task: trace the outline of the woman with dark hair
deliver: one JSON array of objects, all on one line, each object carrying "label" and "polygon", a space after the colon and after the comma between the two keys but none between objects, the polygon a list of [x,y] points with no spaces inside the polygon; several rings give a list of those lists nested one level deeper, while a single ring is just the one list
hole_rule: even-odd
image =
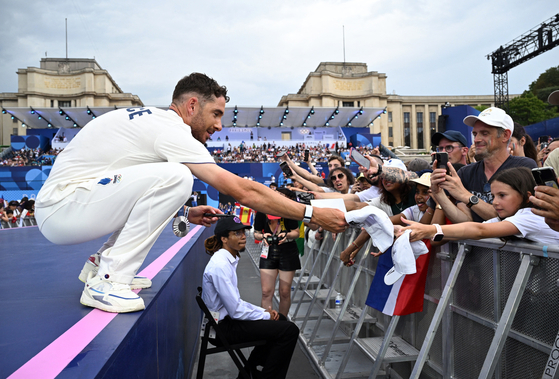
[{"label": "woman with dark hair", "polygon": [[[279,274],[279,291],[280,299],[278,312],[287,317],[291,303],[291,286],[296,270],[301,268],[299,256],[299,251],[295,241],[299,236],[299,226],[298,221],[279,217],[259,212],[255,215],[254,228],[254,238],[259,241],[263,241],[262,246],[262,252],[259,265],[261,275],[262,295],[262,308],[267,309],[272,306],[272,298],[274,293],[276,280]],[[278,192],[291,199],[294,197],[294,193],[284,188],[278,188]]]},{"label": "woman with dark hair", "polygon": [[516,156],[524,156],[532,159],[537,162],[537,151],[534,143],[530,136],[526,133],[524,127],[518,123],[514,121],[514,130],[509,143],[510,154]]},{"label": "woman with dark hair", "polygon": [[483,223],[467,222],[451,225],[424,225],[406,220],[402,220],[408,227],[400,229],[397,233],[399,237],[405,230],[411,230],[410,241],[444,235],[444,239],[451,240],[515,237],[524,238],[537,243],[547,245],[551,244],[555,245],[559,243],[559,232],[554,231],[545,223],[545,219],[532,213],[529,199],[536,184],[530,169],[523,167],[516,167],[496,173],[490,180],[492,194],[494,198],[492,204],[499,217],[488,220]]},{"label": "woman with dark hair", "polygon": [[385,179],[381,179],[380,196],[370,201],[369,204],[377,207],[386,212],[389,217],[400,213],[408,207],[415,205],[415,201],[414,197],[415,193],[413,185],[408,181],[404,183],[392,182]]},{"label": "woman with dark hair", "polygon": [[355,182],[355,178],[352,172],[348,169],[344,167],[336,167],[330,171],[328,179],[328,187],[332,188],[337,192],[344,194],[347,194]]}]

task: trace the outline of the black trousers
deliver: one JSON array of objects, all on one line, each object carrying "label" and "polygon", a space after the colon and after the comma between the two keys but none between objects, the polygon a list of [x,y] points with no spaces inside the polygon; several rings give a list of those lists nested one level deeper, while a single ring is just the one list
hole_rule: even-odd
[{"label": "black trousers", "polygon": [[252,321],[232,319],[228,316],[219,323],[219,327],[223,332],[230,343],[235,343],[248,342],[256,340],[265,340],[269,342],[266,345],[256,346],[253,350],[248,360],[250,365],[254,367],[261,365],[263,366],[262,377],[268,379],[282,379],[286,377],[292,355],[297,342],[299,331],[297,326],[280,315],[281,319],[277,321],[267,320],[256,320]]}]

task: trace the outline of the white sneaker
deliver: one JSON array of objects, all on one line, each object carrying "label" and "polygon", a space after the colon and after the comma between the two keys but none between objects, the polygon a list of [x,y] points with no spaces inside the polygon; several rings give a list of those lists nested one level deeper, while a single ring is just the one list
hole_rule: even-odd
[{"label": "white sneaker", "polygon": [[[97,275],[99,268],[100,255],[96,253],[90,256],[84,265],[79,276],[79,280],[86,283],[89,273],[93,271],[94,275]],[[150,288],[152,284],[151,280],[146,277],[139,276],[135,276],[132,281],[130,285],[130,289],[141,289]]]},{"label": "white sneaker", "polygon": [[100,309],[107,312],[122,313],[139,311],[145,309],[145,305],[143,299],[133,292],[129,285],[113,282],[107,279],[98,276],[90,272],[80,299],[81,304],[91,307]]}]

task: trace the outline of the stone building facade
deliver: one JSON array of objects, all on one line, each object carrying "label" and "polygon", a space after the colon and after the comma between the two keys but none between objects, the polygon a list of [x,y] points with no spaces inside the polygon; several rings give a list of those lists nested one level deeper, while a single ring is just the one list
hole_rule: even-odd
[{"label": "stone building facade", "polygon": [[431,142],[431,134],[435,132],[438,118],[442,113],[443,107],[451,105],[494,106],[494,95],[488,95],[478,96],[474,95],[460,96],[403,96],[395,94],[386,94],[386,74],[368,70],[366,63],[321,62],[315,71],[310,73],[297,93],[283,96],[279,102],[278,106],[300,107],[380,107],[386,109],[386,113],[376,120],[370,125],[371,133],[381,133],[383,145],[395,146],[408,146],[414,149],[429,149]]},{"label": "stone building facade", "polygon": [[[13,93],[5,92],[0,94],[0,104],[3,108],[14,107],[55,108],[84,107],[143,106],[142,102],[138,96],[130,93],[124,93],[108,72],[100,67],[95,59],[55,58],[41,58],[40,67],[29,67],[17,70],[18,80],[18,92]],[[26,135],[26,129],[16,120],[12,120],[9,114],[0,114],[0,145],[10,145],[10,135]]]}]

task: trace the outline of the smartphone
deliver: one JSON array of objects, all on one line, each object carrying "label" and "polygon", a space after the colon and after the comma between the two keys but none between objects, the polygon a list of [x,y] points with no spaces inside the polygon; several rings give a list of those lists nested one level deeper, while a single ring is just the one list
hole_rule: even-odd
[{"label": "smartphone", "polygon": [[282,157],[285,153],[285,151],[283,151],[276,154],[277,159],[278,158]]},{"label": "smartphone", "polygon": [[310,153],[308,149],[306,149],[304,153],[305,154],[304,157],[304,161],[307,162],[308,162]]},{"label": "smartphone", "polygon": [[557,180],[557,177],[552,167],[543,167],[539,168],[532,168],[532,174],[535,180],[538,185],[544,185],[559,189],[559,184]]},{"label": "smartphone", "polygon": [[208,213],[204,213],[203,216],[206,217],[214,217],[221,218],[232,217],[236,217],[235,215],[229,214],[218,214]]},{"label": "smartphone", "polygon": [[350,159],[360,166],[362,166],[369,170],[370,167],[370,161],[366,158],[354,148],[351,148],[350,155]]},{"label": "smartphone", "polygon": [[293,176],[293,173],[289,166],[287,162],[282,162],[281,164],[280,162],[280,167],[285,177],[289,178],[289,177]]},{"label": "smartphone", "polygon": [[437,168],[444,168],[446,169],[446,173],[449,174],[449,169],[447,164],[448,162],[448,153],[446,152],[439,152],[435,153],[435,158],[437,161]]}]

